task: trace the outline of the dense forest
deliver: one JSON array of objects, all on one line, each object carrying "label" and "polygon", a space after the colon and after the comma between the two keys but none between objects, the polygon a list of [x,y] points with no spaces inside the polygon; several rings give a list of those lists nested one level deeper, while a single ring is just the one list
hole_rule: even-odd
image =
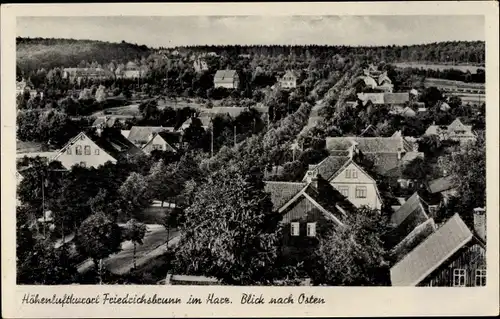
[{"label": "dense forest", "polygon": [[30,71],[43,68],[48,69],[59,67],[76,67],[83,61],[95,61],[100,64],[110,63],[113,60],[126,62],[137,59],[149,55],[150,49],[146,46],[127,43],[123,41],[120,43],[113,43],[89,40],[59,39],[31,38],[24,38],[16,37],[17,68],[23,71]]},{"label": "dense forest", "polygon": [[[357,60],[361,58],[368,61],[378,62],[383,61],[387,63],[414,61],[423,61],[431,63],[448,63],[485,65],[485,43],[481,41],[468,42],[464,41],[455,41],[407,46],[384,46],[362,47],[323,45],[293,46],[289,45],[215,46],[200,46],[180,47],[176,48],[183,57],[208,52],[213,52],[231,62],[240,55],[247,55],[257,65],[266,65],[266,58],[283,60],[300,64],[313,62],[320,65],[331,64],[339,57]],[[126,42],[114,43],[89,40],[59,39],[27,38],[18,37],[16,41],[17,45],[17,66],[20,71],[28,72],[43,68],[50,69],[57,67],[77,67],[82,61],[93,62],[103,65],[111,62],[122,63],[148,57],[152,54],[167,52],[164,48],[149,48],[144,45],[131,44]]]}]

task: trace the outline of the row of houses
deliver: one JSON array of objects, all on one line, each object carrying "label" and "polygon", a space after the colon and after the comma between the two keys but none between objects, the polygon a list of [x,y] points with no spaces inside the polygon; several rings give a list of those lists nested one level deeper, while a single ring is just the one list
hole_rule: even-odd
[{"label": "row of houses", "polygon": [[148,70],[146,66],[139,66],[134,62],[130,61],[125,65],[119,66],[113,71],[97,67],[91,68],[64,68],[62,71],[62,77],[71,81],[80,81],[83,79],[104,80],[116,78],[119,79],[135,79],[140,78],[145,76]]}]

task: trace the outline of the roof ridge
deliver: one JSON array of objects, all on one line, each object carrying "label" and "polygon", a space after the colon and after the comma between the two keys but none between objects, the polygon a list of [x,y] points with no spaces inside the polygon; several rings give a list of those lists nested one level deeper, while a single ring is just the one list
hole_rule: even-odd
[{"label": "roof ridge", "polygon": [[[465,225],[466,228],[470,234],[470,238],[466,241],[462,242],[461,245],[458,249],[461,247],[471,239],[474,234],[465,224],[461,218],[458,213],[456,213],[446,221],[442,226],[438,228],[431,234],[423,240],[420,244],[415,247],[409,252],[398,262],[391,267],[391,270],[402,263],[404,261],[416,250],[430,240],[437,234],[440,234],[440,231],[451,222],[453,221],[457,221],[457,222],[461,221],[461,223]],[[434,269],[436,268],[435,266]]]},{"label": "roof ridge", "polygon": [[263,181],[266,183],[274,183],[279,184],[277,183],[286,184],[303,185],[308,184],[305,182],[297,182],[281,181]]}]

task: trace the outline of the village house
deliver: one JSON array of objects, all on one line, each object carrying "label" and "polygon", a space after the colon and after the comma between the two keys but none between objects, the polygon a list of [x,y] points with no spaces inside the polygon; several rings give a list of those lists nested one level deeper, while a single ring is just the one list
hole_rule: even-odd
[{"label": "village house", "polygon": [[459,185],[455,177],[451,175],[442,177],[429,181],[427,185],[427,189],[430,196],[434,199],[432,204],[433,204],[436,210],[441,205],[445,206],[447,205],[451,197],[458,195],[458,187]]},{"label": "village house", "polygon": [[435,125],[435,123],[428,127],[423,136],[429,136],[434,135],[438,136],[442,141],[447,139],[457,141],[462,145],[473,142],[477,139],[476,134],[472,130],[472,125],[465,125],[461,122],[459,118],[456,118],[451,124],[447,126],[443,126]]},{"label": "village house", "polygon": [[39,92],[33,88],[33,86],[30,81],[26,81],[24,78],[20,81],[16,81],[16,96],[22,94],[27,91],[29,92],[31,98],[33,98],[40,94],[40,98],[43,98],[43,92]]},{"label": "village house", "polygon": [[135,79],[140,78],[144,76],[147,70],[146,66],[141,67],[136,64],[135,62],[131,61],[130,61],[124,66],[120,66],[115,70],[115,74],[116,78],[133,79]]},{"label": "village house", "polygon": [[105,129],[103,130],[97,130],[97,134],[90,134],[83,132],[80,133],[70,140],[57,154],[52,161],[59,161],[67,169],[71,169],[72,166],[77,165],[85,167],[93,167],[95,168],[108,162],[115,163],[122,160],[127,160],[139,155],[144,154],[142,150],[136,146],[119,133],[113,130]]},{"label": "village house", "polygon": [[237,89],[239,85],[239,77],[236,71],[234,70],[218,70],[215,75],[214,78],[214,87],[216,88],[223,87],[221,88],[233,89]]},{"label": "village house", "polygon": [[392,80],[388,76],[386,71],[380,71],[377,67],[371,64],[367,68],[363,70],[363,75],[361,78],[367,86],[372,89],[381,91],[386,92],[393,92],[393,87]]},{"label": "village house", "polygon": [[476,209],[474,213],[474,230],[470,230],[457,213],[412,250],[401,260],[390,269],[392,286],[431,286],[464,287],[482,286],[486,285],[486,252],[485,237],[481,238],[479,232],[486,233],[486,221],[484,209]]},{"label": "village house", "polygon": [[204,60],[197,58],[199,59],[194,60],[193,65],[194,68],[196,72],[200,73],[208,70],[208,64]]},{"label": "village house", "polygon": [[416,192],[406,200],[401,207],[392,214],[390,221],[394,227],[389,236],[389,240],[392,245],[390,246],[395,246],[404,241],[408,241],[406,238],[413,232],[415,228],[430,219],[429,206]]},{"label": "village house", "polygon": [[123,123],[125,122],[125,119],[121,119],[115,116],[100,116],[96,118],[92,124],[92,127],[99,129],[110,128],[114,126],[117,121]]},{"label": "village house", "polygon": [[299,77],[297,73],[296,72],[291,70],[287,70],[284,75],[280,78],[279,77],[278,82],[281,88],[288,89],[296,88],[297,84],[297,81]]},{"label": "village house", "polygon": [[135,145],[140,148],[141,148],[146,144],[152,140],[154,134],[165,131],[168,132],[174,132],[174,127],[150,126],[132,126],[128,134],[127,139]]},{"label": "village house", "polygon": [[362,92],[357,94],[358,99],[366,106],[370,101],[373,105],[386,105],[390,107],[401,106],[406,107],[410,100],[410,96],[408,92],[398,93],[386,93],[388,92],[380,93],[366,93]]},{"label": "village house", "polygon": [[357,149],[354,143],[347,156],[329,156],[317,165],[310,165],[309,169],[304,177],[303,181],[309,182],[312,176],[319,174],[326,180],[341,194],[357,207],[366,206],[372,209],[381,209],[382,203],[382,199],[377,187],[376,181],[352,158],[356,156]]},{"label": "village house", "polygon": [[356,209],[354,205],[336,190],[325,180],[319,175],[311,176],[310,182],[306,183],[288,182],[265,182],[265,191],[270,193],[274,209],[278,213],[282,215],[282,223],[284,224],[283,243],[285,251],[293,253],[305,248],[309,248],[317,243],[317,237],[332,228],[341,227],[345,227],[345,221],[348,215],[353,213]]},{"label": "village house", "polygon": [[64,68],[62,73],[62,77],[71,81],[80,81],[83,79],[104,80],[109,79],[114,77],[111,71],[106,70],[101,68]]},{"label": "village house", "polygon": [[363,158],[373,163],[373,171],[378,174],[388,177],[394,183],[404,182],[402,174],[404,167],[414,159],[418,157],[423,158],[424,154],[418,151],[418,144],[414,143],[410,143],[407,139],[399,134],[391,137],[326,137],[326,148],[332,156],[336,152],[343,151],[347,151],[355,142],[357,151],[361,154]]},{"label": "village house", "polygon": [[169,152],[176,153],[178,148],[180,147],[181,141],[181,134],[170,131],[158,131],[160,132],[153,133],[150,140],[143,146],[142,150],[147,154],[151,154],[152,151],[156,150]]}]

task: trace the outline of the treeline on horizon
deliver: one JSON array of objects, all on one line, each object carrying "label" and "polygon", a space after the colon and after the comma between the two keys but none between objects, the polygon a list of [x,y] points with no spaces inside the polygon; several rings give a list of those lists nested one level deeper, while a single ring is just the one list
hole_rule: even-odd
[{"label": "treeline on horizon", "polygon": [[17,67],[24,71],[33,71],[41,68],[50,69],[58,67],[75,67],[82,61],[94,61],[102,65],[112,61],[123,63],[141,59],[165,50],[177,50],[186,55],[214,52],[221,56],[234,57],[241,54],[249,54],[253,57],[258,56],[266,56],[276,58],[280,56],[293,58],[298,61],[307,61],[314,60],[318,63],[328,62],[335,56],[357,60],[361,57],[367,61],[392,63],[399,62],[413,62],[424,61],[429,63],[485,65],[485,41],[454,41],[405,46],[398,46],[394,45],[386,46],[304,45],[209,45],[181,46],[174,48],[150,48],[145,45],[132,44],[124,41],[115,43],[92,40],[29,38],[17,37],[16,41],[17,45]]}]

